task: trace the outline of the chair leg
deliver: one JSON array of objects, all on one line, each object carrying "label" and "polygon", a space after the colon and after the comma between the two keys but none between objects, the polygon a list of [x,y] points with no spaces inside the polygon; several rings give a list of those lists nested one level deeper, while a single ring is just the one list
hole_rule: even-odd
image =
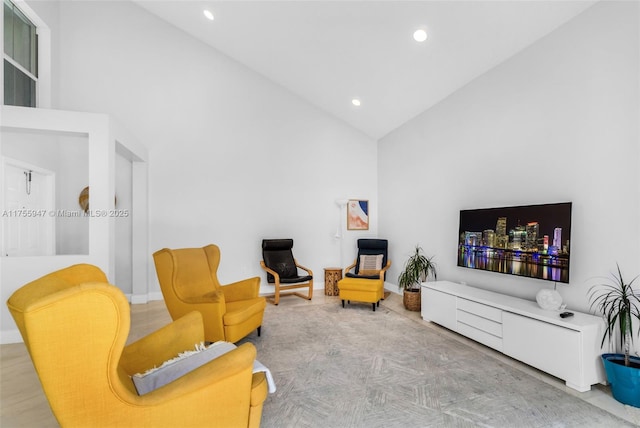
[{"label": "chair leg", "polygon": [[342,307],[345,308],[345,301],[343,298],[342,303]]},{"label": "chair leg", "polygon": [[374,303],[372,303],[373,310],[375,313],[376,308],[376,304]]},{"label": "chair leg", "polygon": [[380,303],[380,300],[376,303],[377,307],[379,307]]},{"label": "chair leg", "polygon": [[257,334],[259,338],[261,334],[261,326],[258,326],[257,330]]}]

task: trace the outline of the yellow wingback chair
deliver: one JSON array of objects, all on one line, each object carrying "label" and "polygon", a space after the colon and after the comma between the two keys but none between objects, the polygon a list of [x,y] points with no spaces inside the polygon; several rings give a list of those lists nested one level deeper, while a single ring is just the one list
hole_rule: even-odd
[{"label": "yellow wingback chair", "polygon": [[252,374],[256,351],[252,344],[245,344],[160,388],[141,396],[137,394],[131,375],[152,368],[203,341],[204,334],[201,314],[194,312],[125,347],[130,325],[130,308],[125,296],[118,288],[108,284],[104,273],[96,266],[81,264],[54,272],[21,287],[8,300],[7,305],[22,335],[54,415],[62,427],[145,427],[259,426],[263,403],[267,394],[267,384],[263,373]]},{"label": "yellow wingback chair", "polygon": [[256,329],[259,336],[266,304],[265,297],[259,297],[260,278],[256,277],[243,280],[226,285],[221,285],[217,277],[217,271],[220,261],[220,248],[212,244],[202,248],[162,249],[153,254],[157,274],[168,311],[174,320],[191,311],[199,311],[204,318],[205,338],[209,343],[222,340],[235,343]]}]

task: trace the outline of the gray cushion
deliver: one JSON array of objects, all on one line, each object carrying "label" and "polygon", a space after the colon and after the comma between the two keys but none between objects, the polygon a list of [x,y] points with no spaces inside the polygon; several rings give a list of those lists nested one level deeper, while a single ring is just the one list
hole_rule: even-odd
[{"label": "gray cushion", "polygon": [[203,344],[196,345],[194,351],[185,351],[174,358],[165,362],[159,367],[150,369],[144,373],[133,374],[132,379],[139,395],[145,394],[163,386],[171,382],[216,358],[236,348],[234,344],[228,342],[218,341],[205,348]]}]

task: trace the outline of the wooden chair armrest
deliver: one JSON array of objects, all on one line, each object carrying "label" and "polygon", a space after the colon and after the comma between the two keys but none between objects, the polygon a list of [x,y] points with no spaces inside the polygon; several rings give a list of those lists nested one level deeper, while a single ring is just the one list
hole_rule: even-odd
[{"label": "wooden chair armrest", "polygon": [[260,266],[261,264],[262,269],[274,276],[275,282],[275,283],[279,284],[280,280],[279,274],[275,271],[266,266],[267,265],[263,262],[265,261],[260,261]]},{"label": "wooden chair armrest", "polygon": [[357,258],[351,265],[345,268],[344,272],[344,276],[346,276],[346,275],[351,269],[355,268],[355,267],[357,263]]},{"label": "wooden chair armrest", "polygon": [[313,274],[312,270],[301,265],[294,259],[294,262],[297,268],[299,268],[307,272],[309,274],[307,275],[313,276]]},{"label": "wooden chair armrest", "polygon": [[382,269],[381,268],[380,275],[380,279],[384,281],[386,271],[391,267],[391,261],[389,260],[387,260],[387,262],[386,266]]}]

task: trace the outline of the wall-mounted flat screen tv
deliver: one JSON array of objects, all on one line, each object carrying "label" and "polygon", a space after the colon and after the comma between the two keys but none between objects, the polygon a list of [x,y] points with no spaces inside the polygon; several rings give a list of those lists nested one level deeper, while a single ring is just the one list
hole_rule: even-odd
[{"label": "wall-mounted flat screen tv", "polygon": [[458,257],[458,266],[565,283],[569,282],[571,227],[571,214],[572,206],[570,202],[548,204],[465,210],[460,210]]}]

